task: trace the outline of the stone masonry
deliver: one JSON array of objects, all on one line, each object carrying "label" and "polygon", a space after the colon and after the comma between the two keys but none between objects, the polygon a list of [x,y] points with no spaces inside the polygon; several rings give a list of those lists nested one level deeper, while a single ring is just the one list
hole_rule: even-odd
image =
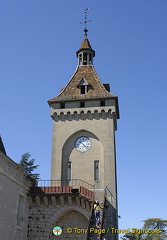
[{"label": "stone masonry", "polygon": [[70,233],[67,232],[67,228],[80,228],[87,229],[90,215],[91,202],[83,196],[74,194],[47,194],[43,195],[33,194],[29,194],[28,198],[30,206],[29,218],[28,229],[28,240],[41,240],[56,239],[52,232],[53,227],[58,226],[63,227],[63,232],[59,239],[77,239],[86,240],[86,234],[78,234],[74,232]]}]

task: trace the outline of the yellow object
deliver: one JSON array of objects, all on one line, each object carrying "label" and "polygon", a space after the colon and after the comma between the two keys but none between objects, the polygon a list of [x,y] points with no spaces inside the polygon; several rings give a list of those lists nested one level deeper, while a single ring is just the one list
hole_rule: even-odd
[{"label": "yellow object", "polygon": [[94,204],[94,210],[100,210],[100,205]]}]

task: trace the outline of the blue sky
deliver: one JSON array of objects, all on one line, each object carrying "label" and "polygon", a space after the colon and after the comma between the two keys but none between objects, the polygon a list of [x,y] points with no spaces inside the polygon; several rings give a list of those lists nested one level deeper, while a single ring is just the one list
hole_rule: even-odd
[{"label": "blue sky", "polygon": [[14,0],[0,1],[0,30],[1,34],[0,47],[0,83],[1,88],[0,99],[1,116],[0,121],[0,130],[7,153],[14,161],[18,162],[22,154],[29,152],[39,165],[38,171],[43,179],[50,179],[52,125],[52,121],[50,117],[50,111],[47,101],[58,94],[61,88],[69,81],[77,66],[77,59],[75,53],[79,48],[83,38],[83,31],[84,25],[79,23],[84,20],[84,9],[89,7],[88,18],[92,20],[88,25],[88,37],[93,48],[96,52],[94,63],[95,68],[103,83],[110,83],[112,93],[119,97],[120,117],[116,134],[119,213],[122,218],[119,222],[119,228],[123,229],[135,227],[140,228],[144,224],[139,221],[152,217],[160,217],[165,219],[167,210],[166,203],[167,195],[165,187],[167,180],[167,149],[166,145],[167,127],[166,97],[167,85],[167,57],[166,31],[167,17],[167,0],[161,0],[70,0]]}]

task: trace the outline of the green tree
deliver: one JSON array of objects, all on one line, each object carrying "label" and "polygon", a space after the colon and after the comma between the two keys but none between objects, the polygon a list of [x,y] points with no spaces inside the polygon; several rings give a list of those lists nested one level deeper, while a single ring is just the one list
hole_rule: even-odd
[{"label": "green tree", "polygon": [[155,232],[147,233],[145,234],[145,238],[143,239],[148,240],[166,240],[167,238],[167,220],[164,220],[160,218],[150,218],[148,219],[143,221],[144,223],[143,229],[151,229],[155,230]]},{"label": "green tree", "polygon": [[122,238],[121,236],[121,239],[126,240],[139,240],[143,239],[142,236],[142,234],[140,234],[129,232],[130,233],[126,233]]},{"label": "green tree", "polygon": [[[126,240],[167,240],[167,220],[164,220],[160,218],[150,218],[148,219],[143,221],[144,223],[143,230],[140,234],[136,233],[134,233],[130,232],[125,234],[121,239]],[[147,231],[146,233],[144,230],[145,229],[147,229]],[[149,228],[150,230],[150,232],[148,232]]]},{"label": "green tree", "polygon": [[33,159],[29,160],[29,158],[32,156],[28,153],[26,153],[22,155],[21,158],[20,162],[18,164],[23,170],[27,172],[30,176],[36,180],[39,179],[40,174],[36,173],[37,174],[31,173],[40,165],[34,165],[35,159]]}]

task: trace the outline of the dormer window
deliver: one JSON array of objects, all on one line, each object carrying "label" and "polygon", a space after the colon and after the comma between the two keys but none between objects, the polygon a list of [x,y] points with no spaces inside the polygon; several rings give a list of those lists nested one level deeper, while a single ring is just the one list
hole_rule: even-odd
[{"label": "dormer window", "polygon": [[87,86],[86,85],[82,85],[81,87],[80,85],[80,94],[86,94],[87,92]]},{"label": "dormer window", "polygon": [[80,94],[86,94],[88,91],[88,82],[83,78],[82,78],[78,86],[80,90]]}]

